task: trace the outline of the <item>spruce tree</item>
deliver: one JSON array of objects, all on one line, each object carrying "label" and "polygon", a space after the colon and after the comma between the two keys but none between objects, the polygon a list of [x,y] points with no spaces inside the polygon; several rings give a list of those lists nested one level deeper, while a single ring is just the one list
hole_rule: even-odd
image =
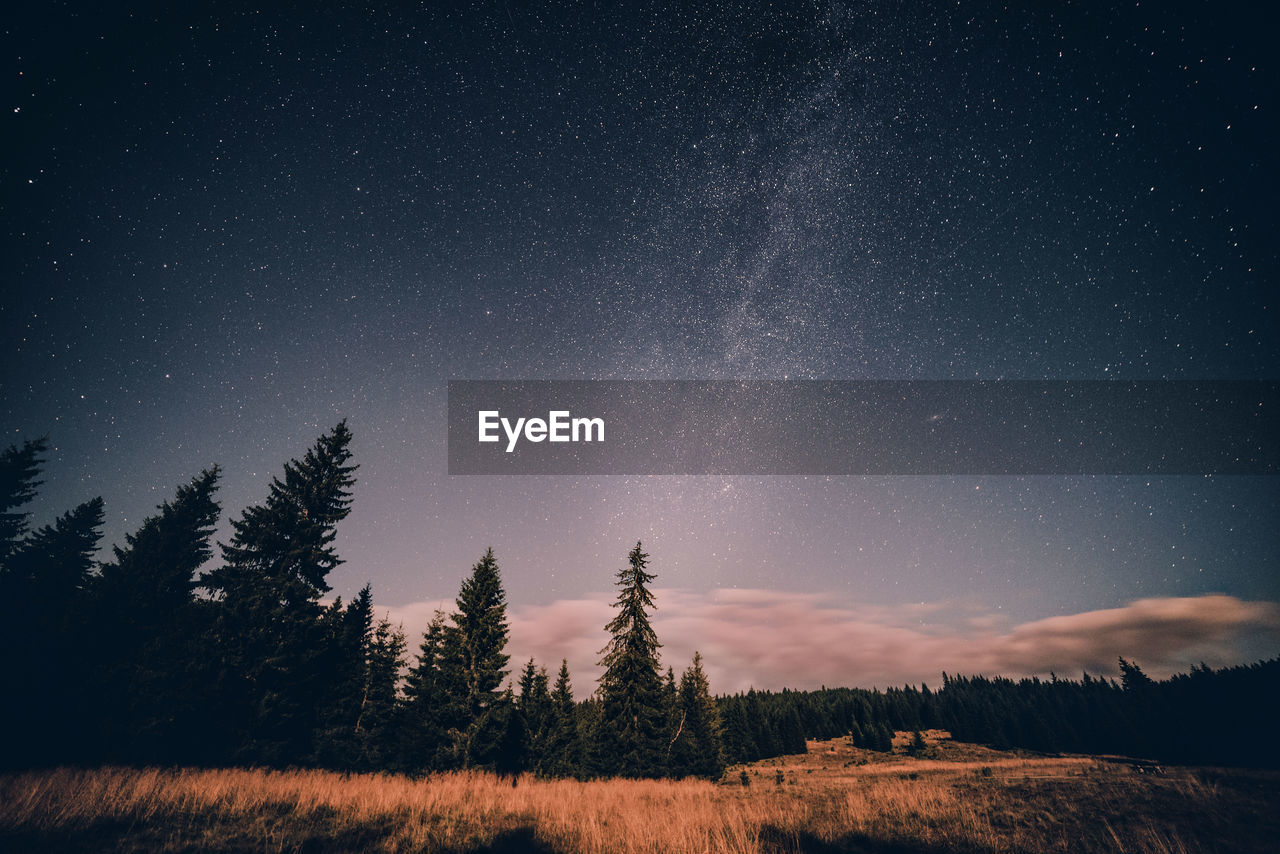
[{"label": "spruce tree", "polygon": [[26,440],[21,447],[10,445],[0,456],[0,574],[28,531],[29,512],[18,510],[33,500],[41,483],[38,479],[43,463],[41,456],[47,449],[47,439]]},{"label": "spruce tree", "polygon": [[234,537],[222,547],[223,564],[203,576],[201,583],[217,600],[211,640],[218,656],[215,684],[219,703],[209,710],[208,742],[233,760],[281,765],[302,762],[315,753],[316,732],[329,687],[324,646],[328,636],[319,597],[330,589],[325,576],[341,562],[333,546],[337,524],[349,514],[355,465],[350,464],[352,435],[344,420],[318,439],[302,459],[285,464],[283,478],[273,478],[265,503],[247,508],[232,524]]},{"label": "spruce tree", "polygon": [[618,596],[615,603],[618,613],[606,627],[612,638],[602,652],[601,664],[605,669],[599,681],[601,712],[597,751],[603,773],[629,777],[655,776],[662,773],[665,748],[664,734],[666,719],[658,656],[660,646],[647,614],[654,606],[654,599],[647,586],[655,577],[646,570],[648,557],[638,542],[628,556],[628,565],[617,573]]},{"label": "spruce tree", "polygon": [[672,749],[672,773],[677,776],[692,775],[714,780],[722,776],[725,766],[721,737],[721,726],[718,707],[710,692],[709,683],[702,667],[702,656],[696,652],[692,664],[682,675],[679,688],[678,706],[680,714]]},{"label": "spruce tree", "polygon": [[10,557],[6,566],[6,577],[18,595],[35,598],[24,606],[29,608],[34,604],[49,613],[68,615],[72,612],[71,603],[77,600],[90,584],[94,565],[93,556],[98,548],[103,520],[103,500],[99,497],[84,503],[59,517],[52,525],[42,526],[21,542]]},{"label": "spruce tree", "polygon": [[527,746],[527,760],[531,769],[543,774],[548,755],[551,736],[551,700],[548,675],[544,667],[538,667],[532,657],[521,672],[519,683],[520,695],[517,702],[519,713],[522,719]]},{"label": "spruce tree", "polygon": [[526,731],[526,718],[516,706],[509,691],[506,696],[506,700],[492,717],[492,727],[498,738],[497,743],[488,751],[491,757],[487,763],[499,776],[511,780],[513,787],[517,784],[518,776],[529,768],[530,734]]},{"label": "spruce tree", "polygon": [[680,730],[680,726],[683,715],[679,700],[679,691],[673,667],[669,665],[663,677],[661,701],[665,720],[661,736],[664,747],[664,755],[662,761],[662,773],[668,776],[680,776],[679,772],[672,767],[672,749]]},{"label": "spruce tree", "polygon": [[573,698],[567,660],[563,660],[551,692],[547,728],[548,734],[545,744],[543,763],[539,769],[546,776],[559,777],[578,776],[582,774],[582,754],[577,711]]},{"label": "spruce tree", "polygon": [[597,690],[577,704],[576,712],[581,754],[580,770],[576,776],[582,779],[592,779],[607,776],[613,773],[610,769],[615,765],[614,759],[607,751],[610,741],[604,737],[603,726],[602,704]]},{"label": "spruce tree", "polygon": [[7,760],[14,764],[77,760],[89,750],[93,735],[75,718],[79,708],[90,699],[85,687],[92,668],[83,651],[97,641],[86,632],[87,593],[103,520],[103,501],[96,497],[30,534],[17,545],[0,574],[0,664],[5,672],[6,701],[0,704],[0,727],[9,735]]},{"label": "spruce tree", "polygon": [[403,722],[403,752],[401,763],[406,770],[418,771],[443,767],[447,764],[441,756],[446,747],[445,733],[451,709],[446,693],[441,669],[447,618],[443,612],[437,610],[424,635],[418,655],[406,678],[405,691],[405,710]]},{"label": "spruce tree", "polygon": [[445,628],[441,656],[442,684],[453,708],[448,724],[453,745],[454,763],[462,767],[491,766],[506,728],[504,695],[499,688],[505,676],[509,657],[504,651],[508,636],[505,595],[497,562],[491,547],[473,567],[471,574],[462,584],[456,602],[457,611],[451,615],[452,624]]},{"label": "spruce tree", "polygon": [[185,749],[199,736],[193,730],[202,688],[195,662],[205,654],[198,643],[205,611],[194,598],[197,570],[212,556],[211,539],[221,509],[214,499],[220,472],[215,465],[179,488],[173,501],[160,504],[157,515],[147,518],[136,532],[126,535],[124,547],[114,547],[114,559],[102,566],[90,585],[89,629],[96,641],[86,654],[95,663],[89,684],[96,698],[97,714],[93,717],[100,733],[103,759],[140,762],[174,762],[186,759]]},{"label": "spruce tree", "polygon": [[1154,684],[1153,680],[1135,663],[1130,662],[1120,656],[1119,665],[1122,675],[1122,688],[1126,691],[1146,691]]},{"label": "spruce tree", "polygon": [[378,622],[368,647],[365,670],[364,691],[355,727],[361,744],[361,766],[368,770],[385,770],[398,760],[401,716],[400,693],[400,675],[405,649],[405,639],[402,629],[392,627],[388,619],[384,618]]},{"label": "spruce tree", "polygon": [[374,633],[371,589],[367,584],[345,608],[340,597],[325,610],[322,618],[325,640],[321,669],[327,676],[327,683],[317,715],[317,731],[315,747],[315,761],[321,766],[339,769],[354,769],[360,765],[363,749],[357,726],[364,700],[369,652]]}]

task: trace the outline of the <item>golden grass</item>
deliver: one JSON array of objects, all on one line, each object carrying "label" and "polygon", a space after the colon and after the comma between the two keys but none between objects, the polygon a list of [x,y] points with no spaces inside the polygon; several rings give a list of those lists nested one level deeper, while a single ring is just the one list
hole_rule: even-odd
[{"label": "golden grass", "polygon": [[522,778],[517,786],[481,772],[441,774],[417,780],[395,775],[347,775],[321,771],[154,769],[65,769],[0,776],[0,850],[239,851],[349,851],[422,852],[484,850],[585,852],[632,852],[891,851],[1091,851],[1164,852],[1269,850],[1279,827],[1270,814],[1280,783],[1276,775],[1174,771],[1155,777],[1125,766],[1087,757],[1033,758],[955,747],[967,755],[924,760],[870,755],[837,742],[814,743],[810,754],[748,765],[749,787],[739,785],[737,768],[720,785],[704,781],[541,781]]}]

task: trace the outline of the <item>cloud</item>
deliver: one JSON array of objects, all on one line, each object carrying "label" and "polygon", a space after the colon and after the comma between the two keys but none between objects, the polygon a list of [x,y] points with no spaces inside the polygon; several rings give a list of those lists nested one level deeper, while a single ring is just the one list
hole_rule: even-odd
[{"label": "cloud", "polygon": [[[1083,670],[1095,675],[1116,675],[1119,655],[1140,663],[1149,674],[1160,677],[1202,661],[1216,667],[1280,654],[1280,603],[1241,600],[1227,595],[1141,599],[1122,607],[1053,617],[1015,625],[1002,614],[959,602],[915,603],[893,606],[858,604],[840,596],[759,589],[722,589],[702,592],[679,589],[656,590],[658,606],[652,621],[663,645],[663,663],[681,672],[697,649],[702,652],[713,688],[718,694],[748,689],[812,689],[822,685],[868,687],[940,681],[941,673],[1022,676],[1056,674],[1077,678]],[[567,658],[578,697],[590,693],[599,674],[598,655],[608,639],[602,627],[613,616],[612,593],[510,608],[512,671],[531,656],[553,672]],[[392,619],[404,622],[412,650],[438,602],[390,608]]]}]

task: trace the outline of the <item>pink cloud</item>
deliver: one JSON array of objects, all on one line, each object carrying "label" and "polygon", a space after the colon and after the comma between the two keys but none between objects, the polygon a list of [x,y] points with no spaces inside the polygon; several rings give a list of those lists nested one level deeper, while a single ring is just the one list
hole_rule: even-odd
[{"label": "pink cloud", "polygon": [[[656,590],[658,606],[652,621],[663,645],[663,664],[681,672],[697,649],[703,654],[713,690],[721,694],[753,687],[811,689],[821,685],[869,687],[940,681],[941,673],[1022,676],[1056,674],[1077,678],[1083,669],[1095,675],[1115,675],[1118,655],[1138,661],[1151,676],[1163,676],[1202,661],[1217,667],[1280,653],[1280,603],[1247,601],[1224,595],[1139,600],[1119,608],[1065,615],[1014,625],[1001,614],[959,603],[911,603],[898,606],[862,605],[837,596],[757,589],[681,590]],[[579,698],[591,691],[599,674],[598,657],[607,640],[603,627],[613,614],[613,593],[510,608],[512,671],[532,655],[552,673],[567,658]],[[413,650],[437,602],[390,609],[393,620],[403,621]]]}]

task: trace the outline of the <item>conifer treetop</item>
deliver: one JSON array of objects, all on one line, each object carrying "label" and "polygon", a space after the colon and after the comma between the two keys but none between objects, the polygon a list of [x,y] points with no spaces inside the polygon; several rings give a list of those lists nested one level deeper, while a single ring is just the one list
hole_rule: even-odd
[{"label": "conifer treetop", "polygon": [[[240,518],[232,520],[233,536],[230,544],[220,544],[225,564],[238,570],[252,570],[257,576],[285,584],[304,597],[314,599],[331,590],[325,579],[330,571],[342,563],[333,547],[337,523],[349,515],[357,465],[350,463],[352,435],[344,420],[318,439],[300,460],[292,460],[284,466],[283,478],[273,478],[264,504],[246,508]],[[204,576],[203,586],[219,592],[235,582],[235,573],[220,567]]]}]

